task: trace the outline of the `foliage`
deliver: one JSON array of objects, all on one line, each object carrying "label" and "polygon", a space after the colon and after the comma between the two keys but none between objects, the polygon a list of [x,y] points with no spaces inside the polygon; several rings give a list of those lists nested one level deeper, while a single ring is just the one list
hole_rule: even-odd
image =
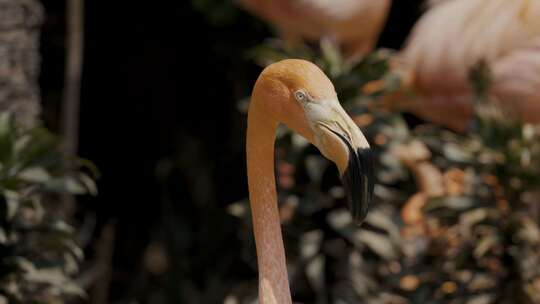
[{"label": "foliage", "polygon": [[67,296],[84,296],[84,292],[74,282],[73,277],[78,271],[78,265],[84,256],[77,242],[73,227],[64,222],[54,211],[59,209],[58,204],[52,203],[63,193],[79,194],[96,192],[95,186],[91,178],[82,172],[67,175],[62,168],[63,157],[60,152],[58,139],[43,127],[23,128],[13,119],[11,113],[0,113],[0,292],[0,303],[59,303]]},{"label": "foliage", "polygon": [[[467,134],[458,134],[434,125],[426,124],[410,127],[401,114],[382,110],[377,98],[400,88],[400,76],[388,68],[392,65],[393,55],[390,51],[377,51],[358,62],[344,62],[335,47],[324,41],[318,49],[305,46],[290,50],[280,42],[272,40],[251,53],[262,66],[287,57],[306,58],[320,65],[332,79],[342,102],[372,144],[377,156],[376,164],[378,183],[375,189],[376,200],[363,227],[355,227],[344,204],[343,193],[334,166],[297,135],[280,129],[277,165],[280,209],[288,257],[293,297],[303,303],[456,303],[482,304],[486,303],[540,303],[540,229],[538,223],[540,216],[540,175],[540,127],[513,121],[489,102],[489,68],[482,62],[470,75],[479,99],[473,129]],[[254,302],[256,288],[248,289],[238,287],[229,297],[230,303],[250,303]],[[230,213],[245,220],[245,230],[251,230],[247,200],[230,206]],[[243,235],[247,263],[253,265],[255,259],[251,235]]]},{"label": "foliage", "polygon": [[201,0],[193,0],[192,4],[196,11],[200,12],[206,19],[207,17],[209,23],[214,26],[224,26],[232,24],[238,17],[239,11],[235,5],[232,1]]}]

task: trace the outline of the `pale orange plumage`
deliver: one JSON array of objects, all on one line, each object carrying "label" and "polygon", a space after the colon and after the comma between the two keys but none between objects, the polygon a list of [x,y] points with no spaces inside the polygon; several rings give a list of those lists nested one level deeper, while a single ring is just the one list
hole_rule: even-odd
[{"label": "pale orange plumage", "polygon": [[341,44],[348,55],[365,55],[374,47],[384,24],[391,4],[390,0],[259,0],[237,0],[240,4],[254,14],[262,18],[276,27],[287,41],[299,41],[305,39],[313,41],[325,37],[335,40]]},{"label": "pale orange plumage", "polygon": [[[324,155],[336,163],[347,186],[345,190],[352,194],[352,208],[355,219],[361,221],[365,215],[373,191],[371,159],[364,158],[370,148],[361,132],[340,106],[333,85],[323,72],[313,64],[303,60],[285,60],[268,66],[260,75],[255,85],[248,113],[248,124],[246,150],[247,156],[248,181],[259,270],[259,304],[291,304],[291,298],[288,281],[284,247],[282,239],[276,191],[274,168],[274,144],[276,128],[279,123],[283,123],[303,136],[318,147]],[[357,180],[358,185],[350,183]]]}]

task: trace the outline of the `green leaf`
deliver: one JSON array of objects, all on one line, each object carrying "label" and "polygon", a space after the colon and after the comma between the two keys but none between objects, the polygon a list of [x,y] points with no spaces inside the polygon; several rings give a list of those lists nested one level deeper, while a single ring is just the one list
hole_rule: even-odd
[{"label": "green leaf", "polygon": [[391,238],[395,242],[399,242],[401,238],[399,228],[394,219],[388,214],[379,208],[378,209],[372,210],[367,214],[366,222],[373,226],[386,232]]},{"label": "green leaf", "polygon": [[5,190],[2,194],[1,198],[2,198],[5,203],[5,207],[2,207],[3,210],[2,213],[4,219],[4,215],[7,221],[11,221],[16,214],[19,208],[20,202],[20,194],[14,191]]},{"label": "green leaf", "polygon": [[394,244],[389,237],[383,234],[370,231],[366,230],[361,230],[356,233],[356,238],[364,244],[374,252],[381,257],[387,260],[392,260],[398,258],[398,252],[395,247]]},{"label": "green leaf", "polygon": [[499,240],[498,236],[494,235],[489,235],[487,236],[482,238],[475,247],[474,251],[474,255],[476,258],[480,258],[484,256],[491,248],[497,244],[498,244]]},{"label": "green leaf", "polygon": [[17,176],[20,179],[27,182],[36,183],[44,183],[50,180],[51,178],[50,174],[43,168],[41,167],[31,167],[21,171]]},{"label": "green leaf", "polygon": [[98,193],[97,187],[93,179],[92,179],[87,175],[83,173],[78,173],[77,176],[78,179],[82,185],[86,188],[86,192],[91,195],[97,195]]},{"label": "green leaf", "polygon": [[8,234],[4,228],[2,227],[0,227],[0,243],[1,245],[5,245],[8,243],[9,237],[8,239]]},{"label": "green leaf", "polygon": [[20,169],[23,169],[27,167],[34,166],[38,167],[43,166],[47,168],[52,166],[61,167],[62,163],[58,149],[59,141],[57,137],[52,134],[47,130],[43,128],[35,128],[27,132],[27,135],[31,138],[25,143],[21,143],[21,147],[18,147],[18,153],[17,158],[20,163]]},{"label": "green leaf", "polygon": [[443,149],[444,155],[451,161],[457,162],[459,163],[470,162],[474,159],[472,154],[470,153],[464,149],[459,145],[455,143],[446,143],[448,144],[444,144]]},{"label": "green leaf", "polygon": [[320,43],[321,50],[322,52],[322,56],[326,63],[329,71],[330,76],[334,78],[339,76],[343,70],[343,59],[340,51],[338,45],[329,39],[323,38]]},{"label": "green leaf", "polygon": [[428,203],[426,207],[426,211],[428,212],[432,211],[436,209],[443,208],[454,210],[459,210],[457,211],[468,209],[474,205],[474,200],[469,197],[462,196],[458,197],[447,197],[437,198],[431,199]]},{"label": "green leaf", "polygon": [[11,161],[13,150],[15,132],[12,121],[12,115],[8,112],[2,112],[0,115],[0,161],[4,166]]},{"label": "green leaf", "polygon": [[65,176],[67,177],[57,178],[51,179],[44,184],[44,190],[55,193],[62,193],[79,194],[83,194],[87,193],[87,189],[84,184],[83,184],[76,178],[72,176]]}]

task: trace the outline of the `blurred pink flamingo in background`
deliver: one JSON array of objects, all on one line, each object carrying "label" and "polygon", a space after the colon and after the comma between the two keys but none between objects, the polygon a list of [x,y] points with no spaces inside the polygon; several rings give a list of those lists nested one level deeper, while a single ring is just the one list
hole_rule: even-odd
[{"label": "blurred pink flamingo in background", "polygon": [[524,121],[534,123],[540,122],[540,1],[524,0],[509,1],[505,0],[440,0],[431,2],[430,8],[416,24],[409,38],[407,45],[400,55],[411,77],[409,85],[420,95],[409,98],[399,96],[393,100],[399,107],[429,121],[445,125],[453,129],[463,131],[472,117],[474,96],[468,78],[469,70],[482,59],[491,67],[492,77],[490,92],[498,104]]},{"label": "blurred pink flamingo in background", "polygon": [[311,41],[316,41],[322,38],[330,38],[341,45],[345,54],[349,57],[361,57],[371,51],[375,45],[385,23],[391,3],[389,0],[260,0],[237,0],[242,6],[252,13],[268,22],[277,28],[285,41],[293,44],[304,40]]}]

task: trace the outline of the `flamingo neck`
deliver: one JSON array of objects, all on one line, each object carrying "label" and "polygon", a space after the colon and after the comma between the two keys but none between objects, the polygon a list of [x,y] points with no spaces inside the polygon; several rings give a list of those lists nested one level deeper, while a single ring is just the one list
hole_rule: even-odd
[{"label": "flamingo neck", "polygon": [[282,237],[276,191],[274,168],[274,150],[275,134],[277,123],[272,120],[252,102],[248,115],[247,148],[247,168],[250,203],[252,212],[253,226],[256,244],[259,273],[259,304],[292,304],[287,273],[284,246]]}]

